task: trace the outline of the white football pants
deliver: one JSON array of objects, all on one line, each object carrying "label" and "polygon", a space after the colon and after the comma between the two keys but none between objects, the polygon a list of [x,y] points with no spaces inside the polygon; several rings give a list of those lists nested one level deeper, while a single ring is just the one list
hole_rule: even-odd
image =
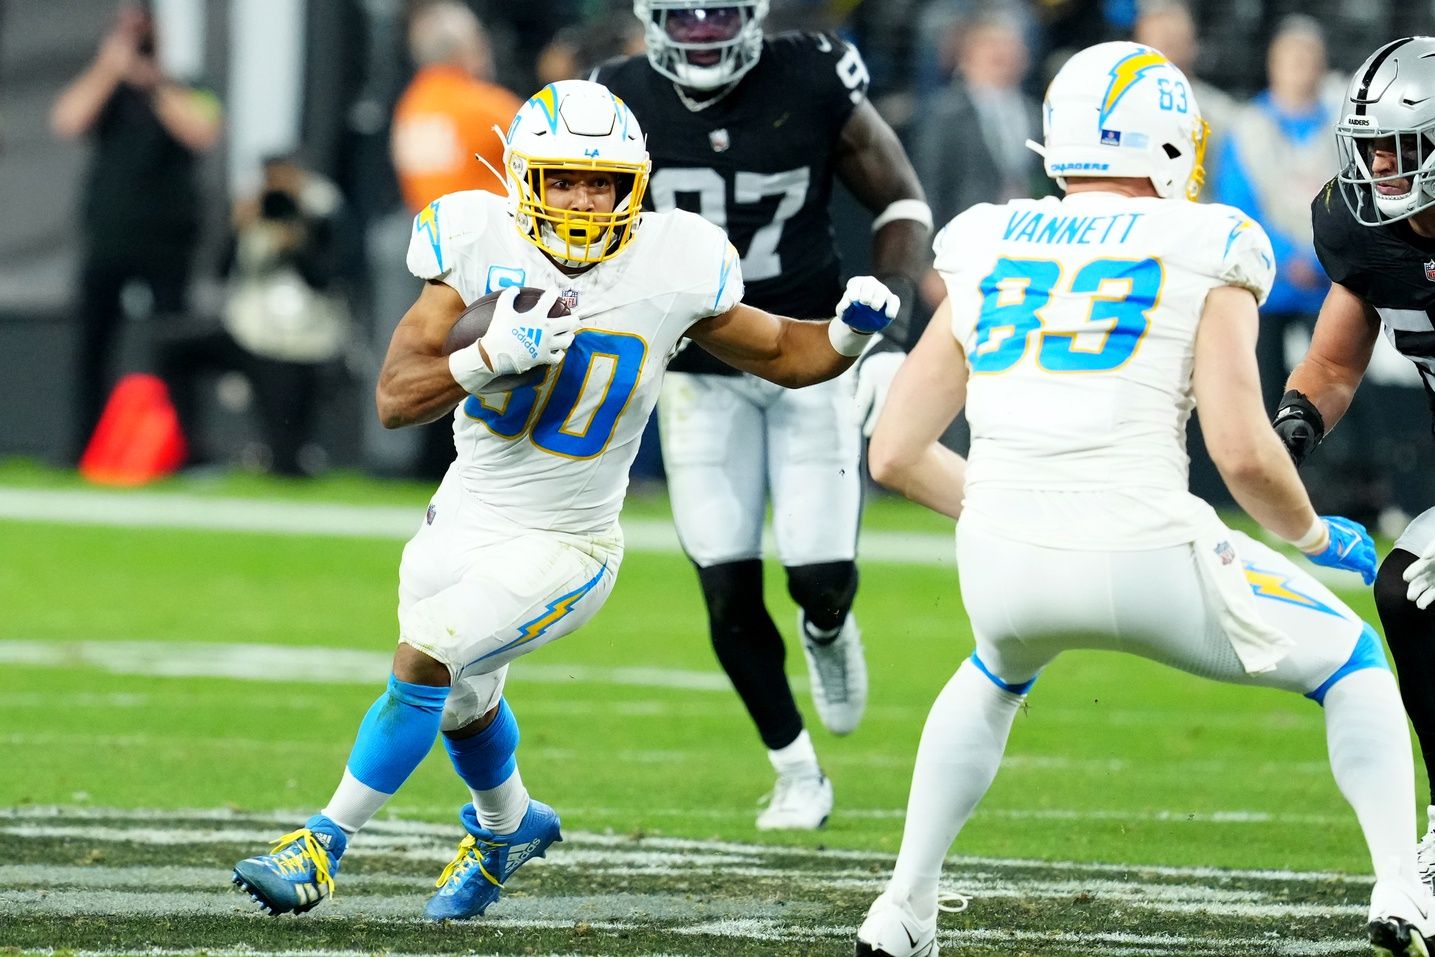
[{"label": "white football pants", "polygon": [[611,592],[623,555],[621,533],[615,523],[610,535],[588,537],[522,528],[499,516],[463,492],[454,470],[450,470],[432,499],[426,522],[404,548],[399,577],[399,639],[449,667],[452,684],[440,727],[446,731],[460,728],[496,706],[502,693],[508,662],[578,629],[595,615]]},{"label": "white football pants", "polygon": [[1324,704],[1330,762],[1337,783],[1361,822],[1378,880],[1415,882],[1413,768],[1402,706],[1378,636],[1314,578],[1274,551],[1236,532],[1229,536],[1266,621],[1296,640],[1292,649],[1271,672],[1246,674],[1201,584],[1193,545],[1129,552],[1062,550],[1018,542],[985,532],[964,520],[958,527],[958,560],[962,593],[976,636],[976,650],[943,689],[928,716],[917,754],[902,843],[888,892],[908,902],[920,920],[936,917],[938,879],[946,852],[990,785],[999,766],[1013,720],[1041,668],[1065,649],[1092,648],[1126,651],[1216,680],[1273,686],[1304,694]]},{"label": "white football pants", "polygon": [[658,405],[662,451],[677,533],[688,556],[701,567],[761,557],[766,496],[772,497],[774,534],[780,562],[787,567],[854,559],[861,501],[859,432],[849,382],[845,376],[800,389],[787,389],[747,374],[730,376],[668,372]]}]

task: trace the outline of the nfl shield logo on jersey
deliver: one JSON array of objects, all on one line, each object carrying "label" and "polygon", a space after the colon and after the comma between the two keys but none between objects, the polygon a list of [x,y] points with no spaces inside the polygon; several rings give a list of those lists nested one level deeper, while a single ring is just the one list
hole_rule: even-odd
[{"label": "nfl shield logo on jersey", "polygon": [[1435,282],[1435,259],[1433,259],[1424,263],[1424,271],[1425,277],[1428,281]]},{"label": "nfl shield logo on jersey", "polygon": [[725,152],[732,145],[728,131],[724,128],[710,131],[709,136],[711,148],[716,152]]},{"label": "nfl shield logo on jersey", "polygon": [[559,295],[558,300],[566,306],[570,312],[576,309],[579,297],[578,290],[571,288],[562,291]]}]

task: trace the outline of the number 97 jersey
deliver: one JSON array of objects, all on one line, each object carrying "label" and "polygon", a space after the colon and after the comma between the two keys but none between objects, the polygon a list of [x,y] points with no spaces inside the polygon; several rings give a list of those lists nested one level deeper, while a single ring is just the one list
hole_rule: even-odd
[{"label": "number 97 jersey", "polygon": [[[950,222],[935,238],[936,267],[945,280],[952,308],[952,332],[964,350],[970,373],[966,409],[973,437],[966,492],[970,506],[1001,498],[1011,490],[1080,491],[1139,490],[1145,501],[1185,502],[1189,498],[1185,427],[1194,403],[1191,382],[1197,328],[1209,290],[1226,284],[1246,289],[1264,303],[1275,274],[1270,242],[1259,225],[1233,207],[1085,191],[1068,197],[975,206]],[[1113,533],[1091,547],[1164,547],[1186,536],[1154,515],[1148,519],[1132,517],[1130,534]]]}]

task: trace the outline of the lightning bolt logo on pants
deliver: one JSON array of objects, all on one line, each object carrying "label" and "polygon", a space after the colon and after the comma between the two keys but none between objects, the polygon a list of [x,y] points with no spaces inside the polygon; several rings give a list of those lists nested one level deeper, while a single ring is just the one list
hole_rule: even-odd
[{"label": "lightning bolt logo on pants", "polygon": [[539,615],[518,627],[518,637],[474,661],[480,661],[498,654],[509,652],[541,637],[550,628],[568,614],[582,597],[588,593],[601,579],[606,572],[606,562],[592,578],[576,588],[550,601]]},{"label": "lightning bolt logo on pants", "polygon": [[1332,615],[1342,617],[1339,612],[1312,596],[1297,590],[1291,583],[1291,575],[1262,569],[1248,563],[1244,565],[1246,578],[1254,594],[1258,597],[1276,600]]}]

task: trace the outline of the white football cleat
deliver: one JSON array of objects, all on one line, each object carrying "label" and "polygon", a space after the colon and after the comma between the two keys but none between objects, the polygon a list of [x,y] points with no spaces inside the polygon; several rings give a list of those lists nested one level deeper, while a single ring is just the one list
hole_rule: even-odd
[{"label": "white football cleat", "polygon": [[1416,849],[1418,872],[1422,881],[1435,892],[1435,806],[1430,806],[1428,810],[1430,825]]},{"label": "white football cleat", "polygon": [[833,808],[834,798],[831,782],[820,771],[813,773],[779,775],[766,807],[757,816],[756,827],[760,830],[815,830],[824,826]]},{"label": "white football cleat", "polygon": [[1377,957],[1430,957],[1429,942],[1435,939],[1435,901],[1423,883],[1404,885],[1390,881],[1377,882],[1373,890],[1368,927],[1369,940]]},{"label": "white football cleat", "polygon": [[925,922],[919,920],[906,902],[897,900],[885,891],[872,903],[866,918],[858,931],[855,948],[855,957],[937,957],[939,950],[936,939],[936,919]]},{"label": "white football cleat", "polygon": [[865,710],[868,691],[868,676],[860,632],[854,615],[849,612],[837,636],[826,644],[815,641],[808,633],[804,614],[799,609],[797,626],[807,664],[813,701],[820,719],[825,727],[835,735],[848,735],[858,726]]}]

